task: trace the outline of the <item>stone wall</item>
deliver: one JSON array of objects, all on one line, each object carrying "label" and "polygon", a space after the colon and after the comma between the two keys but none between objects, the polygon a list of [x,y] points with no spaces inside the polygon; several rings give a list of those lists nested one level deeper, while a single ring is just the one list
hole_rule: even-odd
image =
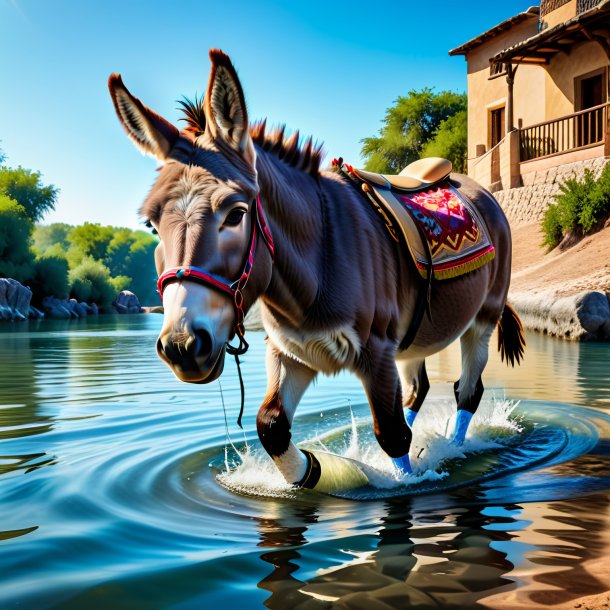
[{"label": "stone wall", "polygon": [[523,186],[495,192],[494,196],[502,207],[511,225],[523,224],[541,220],[547,208],[554,203],[554,196],[559,193],[559,185],[571,178],[583,179],[585,169],[590,169],[598,178],[606,164],[610,163],[610,158],[599,157],[597,158],[580,161],[523,175]]}]

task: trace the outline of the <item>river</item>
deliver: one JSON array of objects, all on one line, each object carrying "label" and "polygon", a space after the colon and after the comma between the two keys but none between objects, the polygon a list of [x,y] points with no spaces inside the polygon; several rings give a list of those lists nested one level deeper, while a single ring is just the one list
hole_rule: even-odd
[{"label": "river", "polygon": [[259,446],[254,421],[265,390],[264,333],[248,333],[251,349],[242,361],[247,396],[243,432],[236,426],[240,390],[234,365],[229,359],[220,383],[202,386],[179,383],[155,355],[154,346],[162,317],[143,315],[70,321],[37,321],[0,325],[0,608],[122,609],[131,608],[184,610],[203,607],[250,608],[456,608],[500,606],[507,600],[539,606],[568,602],[609,588],[601,575],[610,555],[610,344],[572,344],[529,333],[525,363],[518,369],[506,368],[493,348],[484,377],[486,392],[463,455],[445,440],[447,423],[454,413],[452,384],[459,374],[459,349],[452,347],[426,362],[432,388],[414,428],[413,452],[421,476],[411,485],[392,484],[391,472],[371,433],[369,409],[359,382],[348,374],[322,379],[308,391],[297,413],[293,430],[296,440],[343,452],[385,470],[385,483],[333,497],[287,487]]}]

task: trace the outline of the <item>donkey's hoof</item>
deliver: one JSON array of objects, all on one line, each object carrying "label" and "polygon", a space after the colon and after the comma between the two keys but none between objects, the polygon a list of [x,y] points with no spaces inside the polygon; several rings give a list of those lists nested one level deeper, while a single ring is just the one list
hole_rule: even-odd
[{"label": "donkey's hoof", "polygon": [[410,459],[408,453],[400,458],[392,458],[392,461],[396,469],[402,477],[403,476],[408,474],[412,474],[412,468],[410,463]]}]

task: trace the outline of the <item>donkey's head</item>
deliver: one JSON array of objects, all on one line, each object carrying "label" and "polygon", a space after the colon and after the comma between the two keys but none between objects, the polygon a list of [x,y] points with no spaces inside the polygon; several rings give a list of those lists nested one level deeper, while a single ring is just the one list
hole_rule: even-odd
[{"label": "donkey's head", "polygon": [[[182,132],[148,108],[128,91],[119,75],[110,75],[109,88],[118,116],[128,135],[140,150],[157,158],[162,164],[157,179],[141,209],[141,213],[158,233],[160,241],[155,253],[155,260],[164,307],[164,322],[157,344],[158,354],[182,381],[206,383],[217,378],[222,373],[226,344],[241,328],[241,316],[264,290],[271,277],[271,258],[258,232],[265,237],[257,202],[258,191],[255,149],[250,135],[244,95],[236,73],[228,57],[219,50],[211,50],[212,67],[208,87],[202,103],[184,103],[188,125]],[[253,260],[257,261],[249,275],[245,275]]]}]

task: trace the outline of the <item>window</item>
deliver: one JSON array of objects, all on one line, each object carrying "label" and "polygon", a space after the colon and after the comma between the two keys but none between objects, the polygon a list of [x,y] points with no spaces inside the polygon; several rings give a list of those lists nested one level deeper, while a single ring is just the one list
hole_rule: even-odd
[{"label": "window", "polygon": [[508,64],[499,62],[501,63],[492,63],[490,66],[490,73],[489,80],[502,76],[507,75],[508,73]]},{"label": "window", "polygon": [[504,136],[505,132],[505,106],[490,111],[490,149],[497,145]]}]

